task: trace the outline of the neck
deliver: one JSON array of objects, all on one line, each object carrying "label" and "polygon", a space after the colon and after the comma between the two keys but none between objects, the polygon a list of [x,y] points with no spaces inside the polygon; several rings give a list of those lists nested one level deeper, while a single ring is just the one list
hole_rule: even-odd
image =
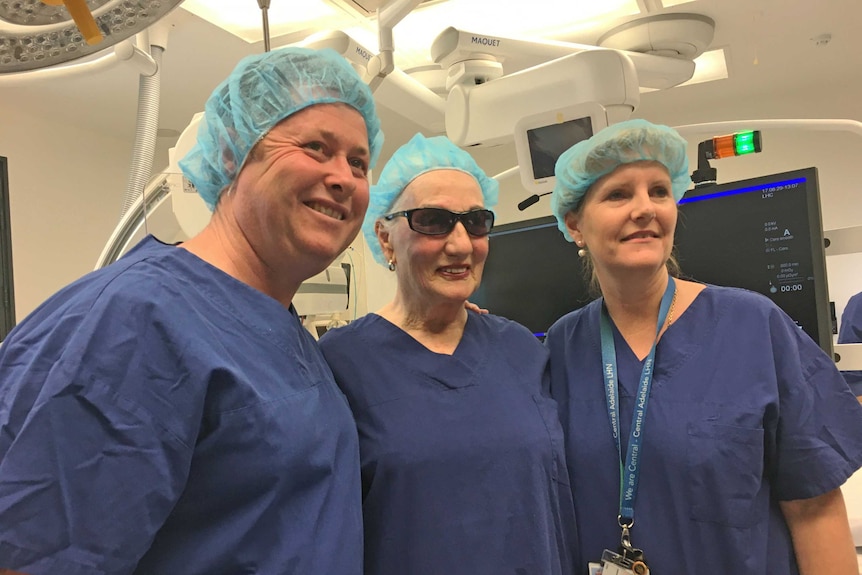
[{"label": "neck", "polygon": [[452,353],[460,340],[468,317],[468,313],[465,307],[465,302],[445,302],[433,304],[417,301],[413,298],[406,297],[399,288],[394,300],[382,308],[378,314],[400,327],[431,350],[443,353]]},{"label": "neck", "polygon": [[650,326],[654,333],[658,316],[659,306],[668,282],[668,274],[664,269],[660,272],[640,279],[630,278],[600,277],[600,284],[604,301],[610,315],[618,329],[622,332],[626,330],[638,330]]},{"label": "neck", "polygon": [[268,265],[237,227],[230,225],[230,221],[217,211],[213,216],[209,224],[198,234],[180,246],[227,274],[289,307],[301,282],[289,277]]}]

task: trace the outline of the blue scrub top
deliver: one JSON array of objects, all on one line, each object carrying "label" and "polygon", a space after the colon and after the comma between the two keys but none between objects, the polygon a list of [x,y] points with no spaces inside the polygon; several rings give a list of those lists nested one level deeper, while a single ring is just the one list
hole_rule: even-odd
[{"label": "blue scrub top", "polygon": [[[751,575],[798,573],[790,536],[777,501],[815,497],[839,487],[862,463],[862,409],[831,360],[788,316],[764,296],[738,289],[708,286],[662,336],[657,348],[653,382],[644,425],[640,479],[632,538],[633,545],[642,549],[652,572]],[[559,403],[567,444],[566,454],[574,496],[582,561],[575,573],[586,573],[588,561],[598,561],[604,548],[616,550],[620,543],[619,510],[620,464],[609,421],[603,384],[599,320],[601,299],[560,319],[549,331],[546,341],[551,353],[552,394]],[[642,365],[614,327],[619,373],[621,434],[624,450],[629,437],[635,395]]]},{"label": "blue scrub top", "polygon": [[337,388],[313,338],[302,328],[295,311],[227,275],[184,250],[147,238],[117,263],[89,275],[57,293],[12,331],[0,351],[0,566],[33,575],[118,574],[236,575],[240,573],[360,575],[362,558],[361,501],[357,435],[347,401]]},{"label": "blue scrub top", "polygon": [[[838,339],[838,344],[851,343],[862,343],[862,293],[858,293],[850,298],[842,313]],[[855,395],[862,396],[862,370],[850,370],[841,372]]]},{"label": "blue scrub top", "polygon": [[461,341],[452,356],[432,352],[394,324],[373,313],[342,328],[327,332],[320,345],[354,412],[359,431],[365,520],[365,575],[570,575],[575,541],[572,498],[563,453],[563,438],[555,402],[547,396],[547,352],[528,330],[504,318],[470,313]]}]

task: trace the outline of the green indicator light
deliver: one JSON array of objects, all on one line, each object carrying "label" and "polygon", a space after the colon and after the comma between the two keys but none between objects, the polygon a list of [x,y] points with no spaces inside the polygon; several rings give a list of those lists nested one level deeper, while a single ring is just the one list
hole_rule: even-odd
[{"label": "green indicator light", "polygon": [[758,138],[759,134],[754,131],[747,131],[734,134],[734,149],[735,155],[742,155],[759,152]]},{"label": "green indicator light", "polygon": [[742,155],[754,152],[753,137],[753,131],[748,131],[734,134],[734,149],[736,155]]}]

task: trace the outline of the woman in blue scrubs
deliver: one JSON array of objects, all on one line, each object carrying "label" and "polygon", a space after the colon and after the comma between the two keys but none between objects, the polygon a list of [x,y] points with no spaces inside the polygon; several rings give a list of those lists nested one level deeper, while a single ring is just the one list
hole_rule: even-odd
[{"label": "woman in blue scrubs", "polygon": [[558,160],[552,206],[562,232],[576,244],[603,297],[559,320],[548,332],[546,343],[551,353],[552,393],[559,403],[578,524],[578,542],[583,560],[576,573],[596,572],[601,565],[627,563],[637,574],[648,567],[655,573],[742,574],[859,573],[840,486],[862,463],[862,410],[830,358],[793,321],[766,297],[744,290],[707,285],[675,278],[677,266],[671,255],[677,216],[677,203],[690,184],[685,141],[672,129],[633,119],[610,127],[565,152]]},{"label": "woman in blue scrubs", "polygon": [[86,276],[55,295],[15,328],[0,348],[0,568],[33,575],[177,574],[360,575],[363,567],[358,439],[350,411],[311,335],[303,329],[291,300],[302,282],[323,270],[356,238],[368,203],[368,171],[381,146],[382,135],[370,90],[347,62],[335,52],[287,48],[245,58],[209,98],[194,148],[180,163],[185,174],[215,213],[202,233],[176,247],[148,237],[116,263]]},{"label": "woman in blue scrubs", "polygon": [[353,411],[359,432],[365,532],[365,575],[570,575],[574,548],[573,510],[556,404],[547,394],[547,351],[525,327],[500,317],[468,311],[464,305],[481,281],[498,189],[467,153],[443,137],[425,138],[419,133],[390,158],[373,190],[363,230],[376,259],[397,275],[396,297],[386,306],[324,336],[319,343]]}]

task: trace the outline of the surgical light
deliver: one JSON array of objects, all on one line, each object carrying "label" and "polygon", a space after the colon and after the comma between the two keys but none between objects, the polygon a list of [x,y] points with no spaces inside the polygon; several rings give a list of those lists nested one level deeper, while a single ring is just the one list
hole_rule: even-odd
[{"label": "surgical light", "polygon": [[135,35],[159,20],[179,4],[182,0],[13,0],[1,0],[0,5],[0,75],[17,73],[52,67],[92,55]]}]

